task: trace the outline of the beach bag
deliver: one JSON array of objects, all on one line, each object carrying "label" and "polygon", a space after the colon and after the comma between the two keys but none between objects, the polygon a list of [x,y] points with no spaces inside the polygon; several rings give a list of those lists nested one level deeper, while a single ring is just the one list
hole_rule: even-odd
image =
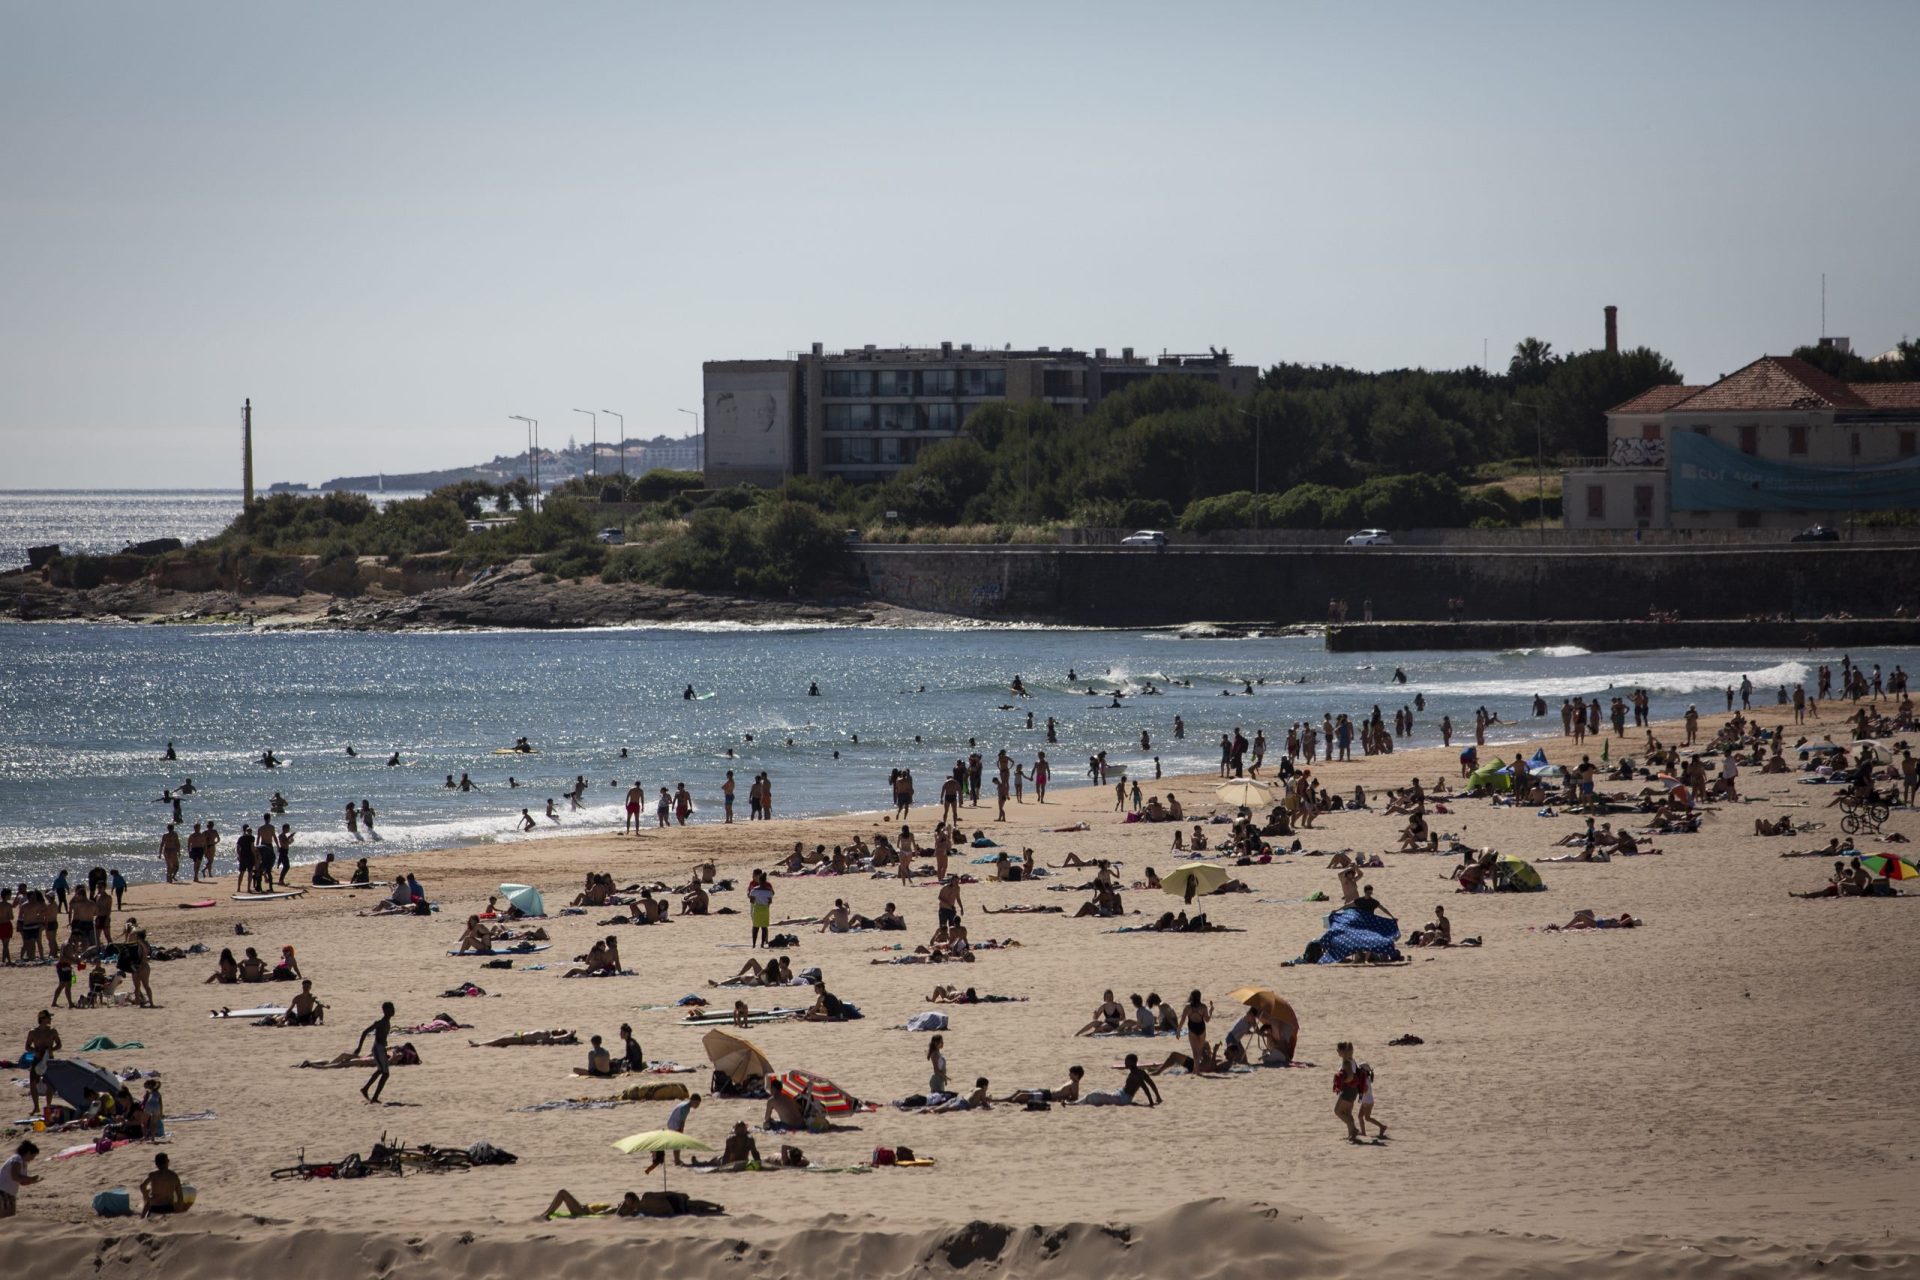
[{"label": "beach bag", "polygon": [[897,1153],[893,1148],[883,1146],[874,1148],[871,1161],[872,1165],[876,1167],[892,1166],[896,1163]]}]

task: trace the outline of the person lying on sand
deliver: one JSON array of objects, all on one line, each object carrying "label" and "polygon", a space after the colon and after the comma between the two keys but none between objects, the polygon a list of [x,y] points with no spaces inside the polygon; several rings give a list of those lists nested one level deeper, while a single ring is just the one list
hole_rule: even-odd
[{"label": "person lying on sand", "polygon": [[979,995],[974,987],[968,987],[962,990],[955,985],[936,985],[931,995],[925,997],[926,1002],[965,1004],[1027,1002],[1028,997],[1015,997],[991,994]]},{"label": "person lying on sand", "polygon": [[1798,832],[1790,815],[1781,815],[1778,819],[1771,821],[1759,818],[1755,818],[1754,831],[1755,836],[1767,836],[1796,835]]},{"label": "person lying on sand", "polygon": [[932,1103],[918,1110],[917,1114],[932,1114],[965,1111],[990,1110],[992,1104],[989,1095],[989,1081],[987,1077],[978,1077],[971,1092],[963,1096],[955,1096],[938,1103]]},{"label": "person lying on sand", "polygon": [[1792,850],[1781,853],[1780,857],[1843,857],[1852,852],[1851,842],[1838,837],[1831,837],[1826,847],[1804,850]]},{"label": "person lying on sand", "polygon": [[583,1203],[566,1190],[558,1190],[548,1207],[536,1220],[545,1221],[556,1217],[585,1219],[612,1216],[627,1218],[642,1216],[640,1197],[632,1191],[627,1191],[617,1205],[598,1203]]},{"label": "person lying on sand", "polygon": [[1046,865],[1055,869],[1104,868],[1109,865],[1109,860],[1084,858],[1076,853],[1070,851],[1062,862]]},{"label": "person lying on sand", "polygon": [[1202,1045],[1199,1064],[1197,1068],[1193,1057],[1177,1051],[1171,1052],[1162,1063],[1144,1068],[1149,1074],[1156,1076],[1171,1068],[1178,1068],[1190,1074],[1202,1075],[1209,1074],[1224,1074],[1228,1072],[1228,1065],[1221,1056],[1218,1046],[1208,1043]]},{"label": "person lying on sand", "polygon": [[469,1047],[558,1046],[578,1045],[579,1041],[575,1032],[569,1029],[551,1029],[506,1035],[485,1041],[469,1041]]},{"label": "person lying on sand", "polygon": [[1064,1104],[1079,1101],[1084,1075],[1084,1068],[1078,1064],[1069,1068],[1067,1082],[1053,1088],[1017,1089],[998,1101],[1010,1104],[1019,1104],[1057,1102]]},{"label": "person lying on sand", "polygon": [[737,974],[727,979],[709,982],[709,986],[760,986],[789,985],[792,980],[792,958],[785,956],[775,956],[763,963],[754,959],[748,960]]},{"label": "person lying on sand", "polygon": [[1024,914],[1063,913],[1064,908],[1057,906],[1040,906],[1020,904],[1014,904],[996,910],[990,907],[982,906],[977,909],[983,914]]},{"label": "person lying on sand", "polygon": [[1573,918],[1565,925],[1547,925],[1546,932],[1641,927],[1644,922],[1623,911],[1619,917],[1597,917],[1591,909],[1582,909],[1575,912]]},{"label": "person lying on sand", "polygon": [[[371,1054],[360,1055],[344,1052],[325,1060],[305,1060],[297,1064],[299,1068],[322,1069],[345,1069],[350,1068],[371,1069],[379,1065]],[[422,1061],[416,1049],[409,1043],[403,1043],[387,1054],[386,1063],[393,1066],[418,1065]]]}]

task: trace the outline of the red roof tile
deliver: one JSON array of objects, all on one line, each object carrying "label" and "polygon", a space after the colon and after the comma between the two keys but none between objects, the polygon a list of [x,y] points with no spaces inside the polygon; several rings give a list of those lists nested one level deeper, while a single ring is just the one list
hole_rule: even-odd
[{"label": "red roof tile", "polygon": [[1846,384],[1799,358],[1765,356],[1715,383],[1675,406],[1689,412],[1701,411],[1786,410],[1868,407],[1869,402]]},{"label": "red roof tile", "polygon": [[1609,413],[1662,413],[1705,388],[1701,386],[1673,384],[1656,386],[1635,396],[1607,411]]},{"label": "red roof tile", "polygon": [[1850,388],[1870,406],[1877,409],[1907,409],[1920,410],[1920,382],[1850,383]]}]

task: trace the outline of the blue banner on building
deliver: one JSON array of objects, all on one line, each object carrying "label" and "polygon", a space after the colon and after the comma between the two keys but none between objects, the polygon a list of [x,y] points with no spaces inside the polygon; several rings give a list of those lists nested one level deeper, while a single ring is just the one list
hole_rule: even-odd
[{"label": "blue banner on building", "polygon": [[1842,468],[1808,466],[1750,456],[1694,431],[1678,431],[1670,442],[1670,508],[1688,511],[1781,511],[1822,512],[1920,507],[1920,458],[1906,458],[1884,463]]}]

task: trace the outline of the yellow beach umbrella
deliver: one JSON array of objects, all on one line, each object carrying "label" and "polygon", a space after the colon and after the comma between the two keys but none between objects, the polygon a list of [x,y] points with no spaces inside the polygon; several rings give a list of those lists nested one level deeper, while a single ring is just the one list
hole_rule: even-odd
[{"label": "yellow beach umbrella", "polygon": [[1219,800],[1232,805],[1249,808],[1268,803],[1272,797],[1267,788],[1258,782],[1242,779],[1237,779],[1222,784],[1216,788],[1214,794]]},{"label": "yellow beach umbrella", "polygon": [[1170,895],[1183,898],[1187,896],[1189,881],[1193,884],[1193,898],[1201,897],[1212,893],[1226,883],[1231,878],[1226,870],[1218,865],[1207,863],[1194,863],[1179,868],[1162,878],[1162,891]]},{"label": "yellow beach umbrella", "polygon": [[[696,1139],[672,1130],[657,1130],[633,1134],[612,1144],[618,1150],[625,1154],[646,1152],[688,1151],[713,1152],[712,1147]],[[663,1177],[663,1190],[666,1184],[666,1164],[661,1165]]]},{"label": "yellow beach umbrella", "polygon": [[714,1149],[699,1140],[673,1130],[656,1130],[633,1134],[612,1144],[618,1150],[625,1154],[679,1151],[710,1152]]}]

